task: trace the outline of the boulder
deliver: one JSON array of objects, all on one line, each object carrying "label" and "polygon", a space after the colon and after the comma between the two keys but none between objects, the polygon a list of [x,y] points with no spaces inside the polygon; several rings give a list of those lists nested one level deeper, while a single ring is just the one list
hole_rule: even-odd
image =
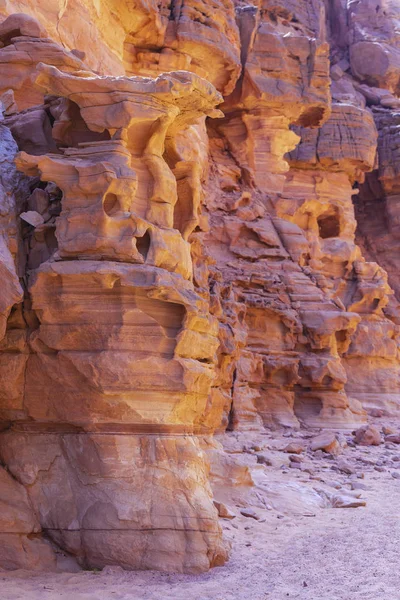
[{"label": "boulder", "polygon": [[382,443],[380,431],[373,425],[368,425],[360,428],[354,433],[354,440],[357,445],[368,446],[377,446]]}]

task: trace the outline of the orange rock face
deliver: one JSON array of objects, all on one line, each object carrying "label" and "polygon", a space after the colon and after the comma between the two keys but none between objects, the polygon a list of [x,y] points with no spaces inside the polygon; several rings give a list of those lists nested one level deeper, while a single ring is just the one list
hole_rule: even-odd
[{"label": "orange rock face", "polygon": [[260,431],[276,427],[360,428],[371,409],[400,413],[398,210],[400,160],[396,143],[399,124],[398,39],[396,2],[343,3],[318,0],[264,0],[248,5],[230,0],[171,2],[68,2],[61,12],[57,2],[10,1],[0,11],[0,97],[3,120],[0,126],[0,413],[0,568],[54,569],[60,549],[86,568],[107,566],[197,573],[224,563],[228,555],[211,489],[253,485],[247,466],[229,459],[212,436],[230,430]]}]

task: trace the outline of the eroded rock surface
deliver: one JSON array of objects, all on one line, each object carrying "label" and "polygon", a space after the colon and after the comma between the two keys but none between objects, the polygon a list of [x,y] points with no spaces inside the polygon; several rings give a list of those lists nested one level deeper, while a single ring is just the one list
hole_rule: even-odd
[{"label": "eroded rock surface", "polygon": [[[391,415],[400,411],[398,231],[399,177],[399,12],[395,1],[359,2],[312,0],[262,0],[251,5],[229,0],[191,2],[67,2],[62,10],[55,2],[8,1],[0,10],[0,96],[3,119],[0,129],[0,437],[1,568],[54,569],[62,552],[85,568],[120,567],[196,573],[224,563],[228,555],[218,518],[229,513],[232,501],[256,521],[260,514],[245,506],[246,498],[256,498],[267,510],[265,470],[275,460],[257,443],[247,452],[240,444],[241,434],[259,439],[270,428],[358,430],[357,444],[380,444],[380,431],[367,429],[367,413]],[[329,431],[317,437],[310,451],[341,455],[346,442]],[[324,492],[311,494],[317,506],[363,506],[365,501]],[[304,445],[287,444],[288,468],[304,471]],[[346,474],[351,467],[338,462],[338,471]],[[243,454],[254,454],[258,469]]]}]

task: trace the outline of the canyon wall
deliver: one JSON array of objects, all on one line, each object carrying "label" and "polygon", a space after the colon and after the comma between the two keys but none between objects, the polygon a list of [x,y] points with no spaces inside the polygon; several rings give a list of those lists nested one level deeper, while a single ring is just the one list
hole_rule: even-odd
[{"label": "canyon wall", "polygon": [[54,569],[62,552],[86,569],[118,564],[128,569],[200,572],[224,563],[228,556],[212,495],[217,478],[229,488],[236,476],[244,486],[252,486],[245,469],[233,471],[214,436],[232,430],[262,432],[265,428],[298,427],[352,429],[365,422],[369,411],[400,413],[398,234],[400,91],[400,10],[395,1],[263,0],[252,5],[225,0],[67,2],[8,0],[0,6],[0,94],[2,121],[0,125],[0,270],[3,282],[0,298],[0,568]]}]

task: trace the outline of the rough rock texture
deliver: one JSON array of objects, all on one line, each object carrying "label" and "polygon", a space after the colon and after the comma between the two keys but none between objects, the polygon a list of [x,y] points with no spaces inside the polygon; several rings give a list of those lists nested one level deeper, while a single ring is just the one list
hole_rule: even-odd
[{"label": "rough rock texture", "polygon": [[398,208],[400,164],[397,138],[400,130],[400,116],[398,112],[385,109],[380,106],[374,109],[374,115],[379,133],[378,142],[379,168],[369,174],[360,190],[355,206],[358,224],[358,234],[359,242],[363,247],[366,254],[372,257],[384,267],[388,274],[390,283],[398,298],[400,291],[400,283],[398,271],[399,236],[398,229]]},{"label": "rough rock texture", "polygon": [[[84,58],[86,66],[103,74],[138,74],[154,76],[165,71],[180,70],[189,70],[206,77],[219,89],[225,93],[231,93],[240,72],[240,48],[233,4],[230,0],[199,1],[183,0],[170,2],[150,0],[131,1],[107,0],[103,2],[81,2],[74,0],[61,7],[56,0],[43,2],[12,0],[0,7],[0,12],[6,14],[22,12],[38,19],[37,29],[41,31],[45,28],[57,43],[74,51],[78,57]],[[56,64],[48,60],[47,64]]]},{"label": "rough rock texture", "polygon": [[[1,436],[1,459],[19,483],[29,487],[29,499],[47,537],[87,566],[98,567],[118,563],[125,567],[197,572],[224,561],[226,554],[208,481],[206,461],[193,432],[210,428],[204,423],[217,348],[217,322],[209,313],[207,303],[194,290],[188,237],[197,224],[202,165],[187,159],[178,142],[203,115],[211,115],[221,98],[211,84],[186,71],[163,75],[157,79],[101,77],[87,71],[68,74],[51,65],[32,64],[29,75],[41,92],[54,94],[47,105],[21,114],[23,119],[42,109],[52,116],[55,135],[46,148],[42,119],[30,119],[31,127],[39,131],[40,145],[20,132],[21,123],[15,114],[8,120],[21,150],[14,162],[31,180],[20,223],[26,251],[26,324],[10,321],[3,346],[2,365],[15,373],[11,379],[1,379],[1,417],[13,427]],[[10,271],[2,308],[3,323],[22,294],[4,234],[4,268]],[[4,211],[10,220],[15,209],[9,202]]]},{"label": "rough rock texture", "polygon": [[[400,412],[398,208],[400,195],[398,137],[400,124],[398,7],[395,1],[260,0],[252,6],[233,0],[164,2],[67,2],[10,0],[1,6],[0,41],[0,275],[0,501],[2,506],[0,568],[54,568],[60,552],[73,556],[82,567],[101,568],[107,565],[196,573],[225,562],[227,553],[217,515],[227,498],[242,502],[254,484],[247,464],[226,452],[225,430],[263,431],[267,428],[306,426],[364,431],[368,411]],[[328,433],[319,447],[336,454],[343,448],[335,435]]]}]

